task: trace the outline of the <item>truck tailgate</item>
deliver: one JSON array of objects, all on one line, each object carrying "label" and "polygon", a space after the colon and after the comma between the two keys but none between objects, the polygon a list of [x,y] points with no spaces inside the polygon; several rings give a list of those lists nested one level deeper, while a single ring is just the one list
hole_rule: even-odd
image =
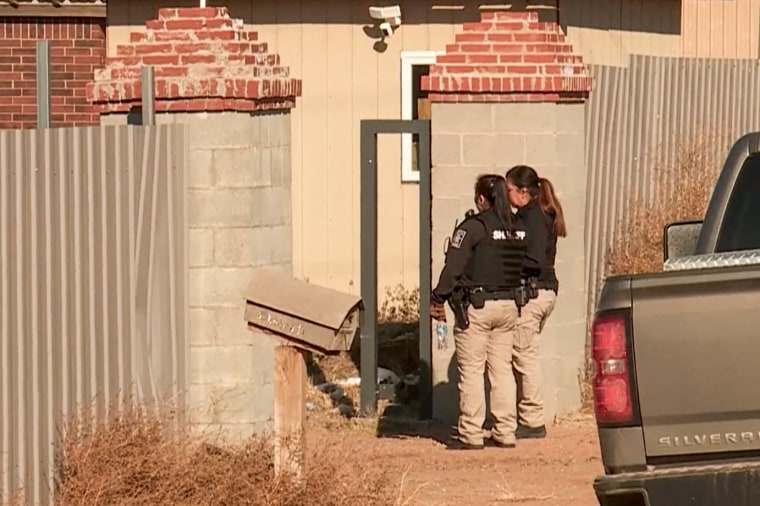
[{"label": "truck tailgate", "polygon": [[639,401],[647,458],[760,450],[760,266],[746,266],[674,271],[634,277],[632,283],[633,341]]}]

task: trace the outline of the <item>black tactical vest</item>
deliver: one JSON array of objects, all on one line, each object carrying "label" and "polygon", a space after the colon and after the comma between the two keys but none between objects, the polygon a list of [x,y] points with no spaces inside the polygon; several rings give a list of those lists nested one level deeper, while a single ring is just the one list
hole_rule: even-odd
[{"label": "black tactical vest", "polygon": [[473,288],[482,287],[487,291],[495,291],[519,287],[527,246],[525,239],[525,232],[521,230],[510,232],[505,229],[503,224],[494,210],[489,209],[471,218],[480,221],[486,228],[486,238],[477,244],[466,268],[466,274]]}]

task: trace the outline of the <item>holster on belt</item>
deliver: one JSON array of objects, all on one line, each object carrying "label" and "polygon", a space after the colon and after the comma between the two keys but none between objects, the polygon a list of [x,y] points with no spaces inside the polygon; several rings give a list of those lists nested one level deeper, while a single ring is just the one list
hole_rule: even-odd
[{"label": "holster on belt", "polygon": [[450,307],[454,315],[455,321],[455,327],[461,330],[466,330],[469,326],[468,307],[470,302],[468,296],[468,291],[462,287],[457,287],[452,294],[448,301]]},{"label": "holster on belt", "polygon": [[534,277],[529,277],[526,281],[525,285],[527,289],[529,299],[533,299],[538,298],[539,292],[539,286],[538,279]]},{"label": "holster on belt", "polygon": [[526,285],[522,285],[519,287],[514,289],[514,297],[515,303],[517,307],[518,312],[518,316],[521,316],[521,309],[526,306],[529,300],[530,300],[528,287]]}]

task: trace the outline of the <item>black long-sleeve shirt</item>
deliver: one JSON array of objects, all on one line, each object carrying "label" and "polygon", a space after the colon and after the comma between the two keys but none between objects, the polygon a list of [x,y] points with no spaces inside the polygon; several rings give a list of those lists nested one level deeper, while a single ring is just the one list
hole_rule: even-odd
[{"label": "black long-sleeve shirt", "polygon": [[482,240],[486,238],[486,230],[484,224],[476,219],[468,218],[455,229],[446,253],[445,264],[438,282],[431,295],[431,301],[439,304],[445,302],[451,295],[465,273],[465,269],[476,245]]},{"label": "black long-sleeve shirt", "polygon": [[543,212],[536,201],[532,200],[529,204],[521,208],[517,212],[526,230],[527,250],[525,264],[525,274],[529,276],[536,276],[540,282],[549,283],[557,283],[555,268],[557,236],[554,232],[554,217]]}]

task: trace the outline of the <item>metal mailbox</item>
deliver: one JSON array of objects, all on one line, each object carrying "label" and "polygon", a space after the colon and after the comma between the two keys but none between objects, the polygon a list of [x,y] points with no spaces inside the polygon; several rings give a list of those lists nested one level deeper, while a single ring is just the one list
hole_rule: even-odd
[{"label": "metal mailbox", "polygon": [[350,350],[355,337],[359,330],[363,305],[360,297],[295,279],[290,276],[267,270],[258,270],[254,274],[246,290],[246,301],[245,318],[249,326],[273,333],[294,345],[321,354],[331,354]]}]

